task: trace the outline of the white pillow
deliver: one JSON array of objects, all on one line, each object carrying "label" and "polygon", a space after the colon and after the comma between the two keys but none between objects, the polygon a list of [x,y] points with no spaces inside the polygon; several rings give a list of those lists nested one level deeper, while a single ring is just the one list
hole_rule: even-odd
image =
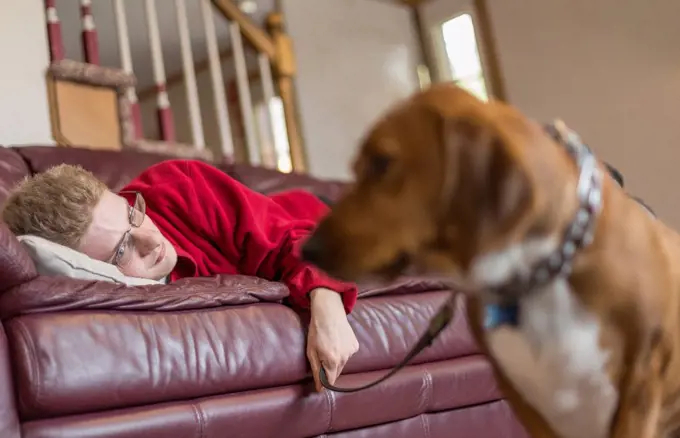
[{"label": "white pillow", "polygon": [[82,253],[67,247],[37,236],[29,235],[23,235],[17,237],[28,252],[36,267],[38,274],[48,276],[64,276],[77,279],[106,281],[131,286],[158,284],[163,284],[155,280],[125,276],[112,264],[93,259]]}]

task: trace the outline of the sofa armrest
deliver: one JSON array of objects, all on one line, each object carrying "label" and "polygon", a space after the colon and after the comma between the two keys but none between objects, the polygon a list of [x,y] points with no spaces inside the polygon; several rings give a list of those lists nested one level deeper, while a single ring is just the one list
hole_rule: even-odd
[{"label": "sofa armrest", "polygon": [[3,291],[35,278],[38,274],[36,270],[35,266],[28,253],[9,229],[4,222],[0,222],[0,293]]},{"label": "sofa armrest", "polygon": [[80,280],[63,277],[54,277],[40,276],[0,295],[0,318],[5,319],[25,314],[71,310],[161,311],[173,311],[202,309],[223,306],[250,304],[260,302],[280,302],[290,294],[287,287],[281,283],[269,281],[254,277],[237,275],[223,275],[209,278],[187,278],[166,285],[124,286],[106,282]]},{"label": "sofa armrest", "polygon": [[14,381],[11,367],[8,342],[4,328],[0,324],[0,380],[3,389],[0,393],[0,436],[4,438],[20,438],[21,434],[18,416],[15,401]]}]

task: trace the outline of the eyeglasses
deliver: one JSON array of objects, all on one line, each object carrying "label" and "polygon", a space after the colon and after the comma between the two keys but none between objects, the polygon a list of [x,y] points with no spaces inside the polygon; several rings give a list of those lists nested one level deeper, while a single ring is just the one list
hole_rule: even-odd
[{"label": "eyeglasses", "polygon": [[112,263],[113,264],[120,267],[125,265],[129,262],[133,252],[129,250],[132,243],[131,232],[133,228],[139,228],[144,221],[146,209],[146,203],[140,192],[120,192],[121,195],[128,194],[135,194],[135,201],[133,206],[129,206],[128,218],[130,227],[125,233],[116,248],[113,256]]}]

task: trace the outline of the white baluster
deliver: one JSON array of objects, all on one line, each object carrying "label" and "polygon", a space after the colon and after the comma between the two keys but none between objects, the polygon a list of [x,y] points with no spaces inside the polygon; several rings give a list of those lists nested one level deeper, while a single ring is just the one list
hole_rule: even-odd
[{"label": "white baluster", "polygon": [[196,78],[194,68],[194,63],[185,3],[185,0],[175,0],[178,30],[179,30],[186,96],[189,112],[193,144],[199,149],[203,149],[205,144],[197,86]]},{"label": "white baluster", "polygon": [[157,90],[158,121],[162,140],[170,142],[175,142],[175,134],[172,113],[166,87],[166,78],[157,14],[155,6],[155,0],[145,0],[145,8],[149,39],[151,48],[153,72]]},{"label": "white baluster", "polygon": [[261,152],[257,142],[255,125],[253,108],[247,68],[239,24],[235,22],[231,22],[229,26],[236,73],[236,78],[238,89],[239,102],[243,119],[245,133],[246,147],[248,152],[250,164],[257,165],[261,164]]},{"label": "white baluster", "polygon": [[[121,68],[126,72],[130,74],[134,74],[132,61],[128,27],[123,0],[114,0],[114,14],[117,31],[118,44],[119,48]],[[133,124],[135,128],[135,135],[138,139],[143,137],[143,130],[142,126],[141,113],[138,102],[138,98],[134,87],[127,88],[127,98],[130,103],[132,112]]]},{"label": "white baluster", "polygon": [[272,117],[272,112],[271,108],[274,97],[274,86],[269,59],[265,53],[258,54],[258,61],[260,74],[260,78],[263,94],[263,100],[266,109],[264,112],[265,121],[263,127],[266,138],[262,142],[262,148],[266,147],[270,150],[262,150],[263,164],[268,167],[276,167],[278,155],[275,146],[274,129]]},{"label": "white baluster", "polygon": [[128,29],[123,0],[114,0],[114,14],[117,31],[118,42],[121,66],[123,70],[129,73],[133,73],[133,69]]},{"label": "white baluster", "polygon": [[214,103],[223,155],[227,157],[234,157],[234,149],[230,123],[220,57],[218,47],[212,9],[212,4],[210,0],[200,0],[201,9],[207,45],[209,61],[209,66],[212,84]]}]

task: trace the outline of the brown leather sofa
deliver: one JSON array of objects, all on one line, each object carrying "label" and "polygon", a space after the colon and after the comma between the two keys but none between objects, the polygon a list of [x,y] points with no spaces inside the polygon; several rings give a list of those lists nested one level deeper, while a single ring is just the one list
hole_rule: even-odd
[{"label": "brown leather sofa", "polygon": [[[284,285],[244,276],[186,279],[171,285],[132,287],[64,278],[38,276],[32,261],[14,236],[0,222],[0,316],[3,322],[0,334],[0,438],[113,438],[235,438],[336,436],[341,437],[373,437],[522,438],[527,436],[498,392],[489,367],[472,340],[462,311],[434,345],[419,355],[412,364],[381,385],[355,394],[313,393],[305,355],[305,318],[281,303],[287,292]],[[407,353],[447,294],[439,283],[406,278],[388,286],[362,285],[360,300],[350,318],[360,343],[360,351],[347,365],[340,385],[359,385],[381,376]],[[61,162],[82,164],[116,190],[149,165],[167,157],[131,152],[120,153],[36,146],[0,149],[0,203],[10,187],[22,178]],[[338,197],[342,184],[240,165],[222,165],[222,169],[254,189],[267,193],[290,187],[303,187],[331,199]]]}]

